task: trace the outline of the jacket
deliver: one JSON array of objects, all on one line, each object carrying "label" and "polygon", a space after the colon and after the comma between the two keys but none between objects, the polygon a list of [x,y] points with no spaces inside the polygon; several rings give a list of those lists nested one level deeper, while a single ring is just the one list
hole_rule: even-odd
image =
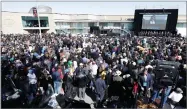
[{"label": "jacket", "polygon": [[107,85],[110,85],[112,81],[112,75],[109,71],[106,76],[106,81]]},{"label": "jacket", "polygon": [[147,74],[147,80],[145,80],[144,75],[141,75],[139,79],[140,86],[143,87],[151,88],[152,86],[152,78],[150,74]]},{"label": "jacket", "polygon": [[96,91],[99,95],[104,94],[106,89],[106,85],[105,81],[101,78],[98,78],[95,82]]},{"label": "jacket", "polygon": [[77,77],[77,81],[78,85],[79,88],[83,88],[86,87],[87,83],[87,76],[83,74],[79,74]]},{"label": "jacket", "polygon": [[52,75],[52,77],[54,81],[58,81],[61,82],[61,77],[60,73],[56,71],[57,72],[53,72]]},{"label": "jacket", "polygon": [[63,80],[65,84],[72,84],[73,82],[73,76],[72,76],[67,73],[64,75],[64,76]]}]

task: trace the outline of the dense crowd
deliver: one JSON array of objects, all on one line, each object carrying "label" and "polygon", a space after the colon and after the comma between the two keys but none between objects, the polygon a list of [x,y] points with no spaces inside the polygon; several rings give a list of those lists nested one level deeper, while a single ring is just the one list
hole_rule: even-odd
[{"label": "dense crowd", "polygon": [[[2,34],[1,41],[1,62],[2,66],[1,70],[3,93],[6,93],[7,87],[11,87],[15,90],[19,89],[22,93],[23,101],[28,104],[32,104],[35,98],[40,94],[45,95],[62,94],[69,98],[74,98],[77,94],[81,101],[85,99],[85,92],[89,89],[96,98],[96,107],[101,107],[111,98],[115,99],[129,108],[132,107],[137,107],[137,100],[144,97],[148,100],[148,103],[153,103],[157,102],[158,94],[163,90],[167,90],[161,98],[159,107],[162,108],[170,99],[174,105],[183,98],[178,96],[184,96],[183,91],[180,89],[185,86],[186,76],[186,44],[184,38],[180,37],[170,37],[169,33],[166,38],[162,33],[159,35],[153,33],[148,35],[148,33],[142,32],[137,36],[128,37],[124,36],[117,36],[113,37],[111,36],[79,37],[80,36],[74,37],[70,35],[48,34],[42,34],[42,38],[37,34],[7,34],[9,35]],[[154,72],[156,60],[174,61],[180,63],[180,67],[177,69],[179,72],[179,80],[175,84],[174,88],[173,85],[159,86],[155,79],[156,78]],[[12,79],[13,83],[6,82],[7,77]],[[164,79],[169,81],[170,77]],[[177,101],[176,100],[176,94],[178,94]]]}]

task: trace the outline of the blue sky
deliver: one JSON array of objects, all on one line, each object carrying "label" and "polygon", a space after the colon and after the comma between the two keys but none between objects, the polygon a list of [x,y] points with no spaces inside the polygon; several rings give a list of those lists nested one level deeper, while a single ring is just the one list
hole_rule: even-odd
[{"label": "blue sky", "polygon": [[[134,10],[139,8],[142,9],[152,9],[161,8],[170,9],[175,8],[179,9],[179,15],[186,15],[186,2],[171,2],[167,1],[169,2],[38,2],[38,5],[43,5],[48,6],[52,8],[52,12],[55,13],[74,14],[90,14],[103,15],[101,14],[108,15],[134,15]],[[31,9],[30,8],[37,5],[37,2],[2,2],[2,11],[21,12],[27,12]]]}]

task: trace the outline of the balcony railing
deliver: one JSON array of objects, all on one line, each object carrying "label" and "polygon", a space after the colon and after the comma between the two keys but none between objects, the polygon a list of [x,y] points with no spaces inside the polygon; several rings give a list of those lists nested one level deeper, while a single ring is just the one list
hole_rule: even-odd
[{"label": "balcony railing", "polygon": [[104,26],[103,29],[121,29],[121,27],[109,26]]},{"label": "balcony railing", "polygon": [[56,26],[55,29],[89,29],[91,27],[76,27],[64,26]]},{"label": "balcony railing", "polygon": [[23,27],[23,29],[32,29],[30,30],[35,29],[51,29],[48,27],[39,27],[41,28],[37,27]]}]

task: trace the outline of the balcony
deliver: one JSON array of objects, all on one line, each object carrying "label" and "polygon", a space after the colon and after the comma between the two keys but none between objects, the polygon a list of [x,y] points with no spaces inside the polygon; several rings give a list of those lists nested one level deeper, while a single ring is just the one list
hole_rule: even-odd
[{"label": "balcony", "polygon": [[109,26],[104,26],[103,29],[121,29],[121,27]]},{"label": "balcony", "polygon": [[41,28],[37,27],[23,27],[24,30],[32,30],[43,29],[41,30],[47,29],[51,29],[48,27],[39,27]]},{"label": "balcony", "polygon": [[23,25],[23,29],[31,30],[32,29],[49,29],[49,28],[48,24],[41,24],[39,28],[38,22],[37,24],[33,24],[31,25],[29,24]]},{"label": "balcony", "polygon": [[25,16],[20,17],[22,18],[22,23],[23,29],[31,30],[34,29],[45,29],[49,29],[49,26],[48,17],[40,17],[40,28],[39,28],[39,24],[38,19],[37,17]]},{"label": "balcony", "polygon": [[67,26],[63,26],[59,27],[61,26],[56,26],[55,29],[90,29],[90,27],[73,27]]}]

